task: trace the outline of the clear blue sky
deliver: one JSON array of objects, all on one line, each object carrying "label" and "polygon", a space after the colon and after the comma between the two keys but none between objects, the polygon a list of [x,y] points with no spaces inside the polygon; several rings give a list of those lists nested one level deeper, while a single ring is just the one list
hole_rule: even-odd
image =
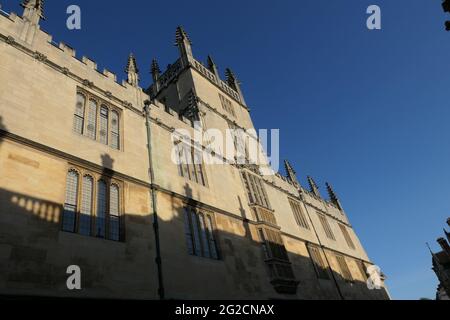
[{"label": "clear blue sky", "polygon": [[[49,0],[45,2],[47,19],[42,28],[54,36],[55,41],[63,41],[76,48],[78,56],[85,55],[97,61],[101,70],[105,67],[123,77],[123,70],[130,50],[135,53],[141,71],[142,85],[150,84],[149,66],[152,58],[157,57],[162,67],[174,61],[178,52],[173,45],[175,27],[180,24],[187,30],[193,42],[194,55],[202,61],[211,53],[222,72],[229,65],[241,80],[244,93],[257,128],[279,128],[281,132],[281,157],[290,159],[305,186],[306,175],[313,175],[322,187],[327,180],[333,184],[353,225],[370,256],[388,276],[388,285],[393,298],[401,299],[434,298],[437,282],[431,270],[431,259],[424,243],[428,241],[437,250],[435,239],[440,236],[446,219],[450,214],[450,125],[450,33],[443,31],[443,23],[447,17],[440,8],[441,0],[381,0],[219,1],[123,1]],[[66,9],[69,4],[79,4],[82,10],[82,31],[70,31],[65,28]],[[365,28],[366,8],[372,3],[382,8],[382,31],[370,31]],[[6,11],[22,12],[16,0],[0,0]]]}]

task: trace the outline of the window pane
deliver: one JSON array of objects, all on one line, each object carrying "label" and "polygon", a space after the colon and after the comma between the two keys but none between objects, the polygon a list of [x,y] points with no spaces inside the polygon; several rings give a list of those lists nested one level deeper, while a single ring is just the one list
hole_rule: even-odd
[{"label": "window pane", "polygon": [[65,231],[74,232],[75,230],[75,220],[77,207],[78,189],[78,180],[79,174],[75,171],[72,170],[68,172],[66,183],[66,192],[64,208],[63,217],[62,229]]},{"label": "window pane", "polygon": [[203,256],[208,258],[210,257],[209,242],[207,236],[207,232],[205,223],[204,216],[203,214],[200,214],[199,217],[200,226],[201,230],[201,237],[203,248]]},{"label": "window pane", "polygon": [[106,204],[107,196],[106,198],[107,192],[106,188],[107,190],[106,184],[103,180],[99,180],[101,181],[98,181],[97,200],[97,210],[95,227],[96,231],[96,236],[99,237],[105,237],[105,222],[107,203]]},{"label": "window pane", "polygon": [[111,114],[111,147],[118,149],[120,148],[120,141],[119,122],[119,115],[116,111],[112,111]]},{"label": "window pane", "polygon": [[318,278],[323,279],[330,279],[327,270],[328,269],[322,256],[319,249],[317,247],[309,246],[308,249],[316,271]]},{"label": "window pane", "polygon": [[218,259],[217,247],[215,238],[214,237],[213,228],[212,219],[209,215],[207,218],[208,226],[208,236],[210,245],[210,249],[212,258],[217,259]]},{"label": "window pane", "polygon": [[243,172],[242,175],[245,187],[249,198],[249,202],[251,203],[255,203],[255,201],[251,191],[251,188],[250,183],[248,178],[248,174],[245,172]]},{"label": "window pane", "polygon": [[261,242],[262,247],[264,255],[266,259],[270,259],[271,257],[271,256],[268,250],[267,245],[263,231],[260,228],[259,231],[259,235]]},{"label": "window pane", "polygon": [[87,117],[87,130],[86,135],[90,138],[95,140],[96,136],[96,124],[97,118],[96,120],[97,114],[97,104],[95,101],[91,100],[90,99]]},{"label": "window pane", "polygon": [[302,209],[301,204],[296,201],[290,199],[289,201],[291,206],[291,208],[294,214],[294,217],[296,221],[299,226],[305,228],[305,229],[309,229],[309,225],[308,225],[306,217]]},{"label": "window pane", "polygon": [[185,228],[186,242],[189,254],[194,254],[193,243],[191,228],[191,225],[189,217],[189,210],[188,208],[184,208],[184,224]]},{"label": "window pane", "polygon": [[194,148],[194,155],[193,153],[194,163],[198,183],[204,186],[206,185],[206,181],[205,179],[203,166],[202,155],[201,151],[195,150]]},{"label": "window pane", "polygon": [[80,94],[77,94],[77,99],[75,111],[74,116],[74,120],[73,127],[74,131],[80,134],[83,134],[84,117],[85,103],[85,99],[84,95]]},{"label": "window pane", "polygon": [[348,231],[344,225],[339,224],[340,228],[347,243],[350,249],[355,249],[355,246],[348,232]]},{"label": "window pane", "polygon": [[108,144],[108,116],[109,118],[108,109],[104,106],[102,106],[100,112],[100,125],[99,138],[100,142],[104,144]]},{"label": "window pane", "polygon": [[326,217],[320,214],[319,213],[319,218],[323,227],[324,230],[327,237],[332,240],[335,240],[335,238],[330,226]]},{"label": "window pane", "polygon": [[193,209],[191,212],[191,220],[194,238],[194,243],[195,255],[201,256],[201,246],[200,239],[199,224],[197,215]]},{"label": "window pane", "polygon": [[340,255],[336,255],[336,258],[340,268],[342,274],[341,274],[343,278],[349,281],[351,281],[353,280],[352,276],[345,259],[344,257]]},{"label": "window pane", "polygon": [[119,204],[120,206],[119,199],[119,190],[118,186],[113,184],[110,188],[110,201],[109,224],[109,239],[117,241],[121,240],[120,239],[120,228],[119,213],[120,209]]},{"label": "window pane", "polygon": [[81,207],[80,214],[79,229],[79,233],[85,235],[91,235],[91,226],[92,204],[93,180],[90,176],[83,176],[82,190]]}]

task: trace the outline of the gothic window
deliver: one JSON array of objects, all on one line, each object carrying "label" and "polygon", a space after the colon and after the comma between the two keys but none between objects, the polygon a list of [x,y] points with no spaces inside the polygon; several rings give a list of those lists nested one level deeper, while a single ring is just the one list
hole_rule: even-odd
[{"label": "gothic window", "polygon": [[115,184],[110,185],[110,201],[109,224],[109,239],[116,241],[120,241],[120,218],[119,214],[120,210],[120,202],[119,187]]},{"label": "gothic window", "polygon": [[340,271],[341,271],[341,275],[345,280],[349,281],[353,281],[353,279],[344,256],[340,255],[336,255],[336,259],[338,263]]},{"label": "gothic window", "polygon": [[93,100],[89,100],[89,104],[87,116],[86,135],[90,138],[95,140],[96,138],[96,133],[97,113],[97,102]]},{"label": "gothic window", "polygon": [[100,110],[100,125],[99,138],[100,142],[107,145],[108,143],[108,132],[109,112],[107,107],[103,105]]},{"label": "gothic window", "polygon": [[79,174],[74,170],[70,170],[67,175],[66,182],[66,191],[64,209],[62,223],[62,230],[70,232],[75,232],[75,226],[76,216],[78,197],[78,192]]},{"label": "gothic window", "polygon": [[[78,171],[72,169],[67,173],[66,186],[66,192],[62,222],[62,231],[72,232],[87,236],[92,236],[117,241],[123,241],[123,230],[121,212],[121,204],[120,183],[112,182],[108,179],[82,169]],[[97,181],[95,189],[94,187],[95,181]],[[82,195],[79,198],[78,194]]]},{"label": "gothic window", "polygon": [[346,241],[350,249],[355,249],[355,246],[353,242],[347,229],[344,225],[340,224],[339,225],[339,226]]},{"label": "gothic window", "polygon": [[221,101],[222,107],[226,112],[234,117],[236,116],[234,110],[233,106],[230,100],[226,98],[222,95],[219,92],[219,97]]},{"label": "gothic window", "polygon": [[121,150],[121,115],[120,111],[98,97],[86,91],[79,89],[80,92],[77,93],[77,100],[73,123],[73,130],[78,133],[118,150]]},{"label": "gothic window", "polygon": [[83,235],[91,235],[91,228],[92,206],[93,184],[93,178],[88,175],[84,175],[82,185],[81,202],[81,206],[78,232]]},{"label": "gothic window", "polygon": [[218,259],[217,245],[216,242],[213,232],[214,232],[212,219],[213,218],[209,215],[206,216],[207,222],[207,231],[209,244],[211,252],[211,255],[213,259]]},{"label": "gothic window", "polygon": [[120,131],[119,124],[119,115],[116,111],[112,111],[111,116],[111,146],[115,149],[120,149],[120,134],[119,129]]},{"label": "gothic window", "polygon": [[75,111],[74,116],[73,130],[77,133],[79,134],[83,134],[84,121],[85,105],[86,99],[84,95],[80,93],[77,94],[77,95]]},{"label": "gothic window", "polygon": [[366,281],[367,279],[367,273],[366,271],[367,269],[363,261],[356,261],[356,263],[358,267],[361,274],[363,280]]},{"label": "gothic window", "polygon": [[97,211],[95,227],[96,232],[95,236],[100,237],[105,237],[105,228],[107,208],[107,183],[103,180],[99,180],[97,184]]},{"label": "gothic window", "polygon": [[271,256],[268,250],[267,243],[266,245],[266,240],[263,232],[262,229],[259,229],[258,231],[261,242],[261,244],[263,251],[264,257],[266,260],[271,258]]},{"label": "gothic window", "polygon": [[309,225],[307,221],[306,217],[301,204],[299,202],[292,199],[289,199],[289,202],[292,210],[294,214],[295,219],[298,225],[303,228],[308,229],[309,229]]},{"label": "gothic window", "polygon": [[245,163],[245,157],[249,158],[248,141],[249,137],[248,134],[243,130],[245,129],[240,128],[235,125],[230,123],[229,125],[230,135],[231,139],[233,140],[234,146],[235,155],[237,158],[239,162],[237,163]]},{"label": "gothic window", "polygon": [[326,217],[322,214],[318,214],[319,219],[321,223],[325,233],[328,238],[332,240],[336,240],[329,223]]},{"label": "gothic window", "polygon": [[201,151],[187,145],[181,142],[175,142],[175,150],[177,158],[178,164],[178,171],[179,175],[204,186],[207,186],[206,176],[203,164],[203,156]]},{"label": "gothic window", "polygon": [[190,213],[188,208],[184,208],[184,222],[185,232],[186,242],[188,250],[188,253],[192,255],[194,254],[194,248],[192,239],[192,229],[190,223],[190,219],[189,215]]},{"label": "gothic window", "polygon": [[270,209],[270,207],[266,191],[265,190],[262,179],[254,174],[249,173],[243,170],[242,174],[244,185],[246,188],[249,200],[251,204],[256,204],[266,208]]},{"label": "gothic window", "polygon": [[184,219],[185,233],[188,252],[189,254],[213,259],[219,259],[216,241],[214,234],[212,218],[210,214],[199,212],[192,208],[186,207],[184,210]]},{"label": "gothic window", "polygon": [[318,247],[312,245],[308,245],[308,250],[315,269],[318,278],[320,279],[324,279],[328,280],[330,279],[328,271],[327,272],[328,268],[326,263],[322,256],[321,251]]},{"label": "gothic window", "polygon": [[202,246],[203,250],[203,255],[208,258],[212,257],[211,256],[209,248],[209,244],[208,237],[207,229],[204,216],[201,212],[198,216],[200,225],[201,233]]}]

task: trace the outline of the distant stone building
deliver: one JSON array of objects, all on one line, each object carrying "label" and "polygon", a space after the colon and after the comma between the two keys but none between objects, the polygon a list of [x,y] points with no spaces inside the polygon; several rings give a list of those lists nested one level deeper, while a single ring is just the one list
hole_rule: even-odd
[{"label": "distant stone building", "polygon": [[[447,239],[442,237],[437,239],[438,244],[442,247],[442,251],[435,253],[431,252],[432,256],[432,268],[440,282],[437,289],[436,298],[438,300],[450,300],[450,248],[449,244],[450,240],[450,233],[443,229]],[[450,227],[450,218],[448,218],[447,223]]]},{"label": "distant stone building", "polygon": [[[230,129],[254,129],[237,77],[227,68],[225,81],[220,78],[217,66],[209,56],[205,65],[194,58],[188,36],[180,26],[176,31],[176,44],[181,56],[162,73],[155,59],[151,66],[153,84],[145,90],[139,86],[139,72],[135,57],[130,55],[126,68],[127,80],[119,83],[115,74],[107,70],[99,71],[95,62],[85,57],[77,60],[74,49],[63,43],[57,44],[39,27],[43,14],[43,1],[23,1],[24,12],[22,16],[1,11],[0,18],[0,294],[11,296],[19,295],[98,298],[167,299],[389,299],[383,282],[380,289],[368,290],[366,268],[373,266],[352,227],[337,196],[327,183],[328,200],[322,196],[313,178],[309,177],[309,189],[301,186],[291,165],[285,161],[286,174],[261,175],[262,166],[248,161],[248,145],[239,137],[234,137],[234,147],[243,149],[244,163],[233,161],[219,150],[210,150],[211,139],[201,143],[190,143],[192,139],[174,138],[174,132],[180,128],[192,136],[209,128],[224,132]],[[68,290],[66,269],[72,265],[80,266],[82,290]],[[206,153],[223,164],[204,164]],[[177,159],[196,159],[201,161],[173,161]]]}]

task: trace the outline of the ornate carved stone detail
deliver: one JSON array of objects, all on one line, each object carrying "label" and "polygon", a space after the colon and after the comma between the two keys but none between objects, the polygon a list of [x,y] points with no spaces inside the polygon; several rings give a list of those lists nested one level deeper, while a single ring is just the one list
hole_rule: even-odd
[{"label": "ornate carved stone detail", "polygon": [[14,37],[10,36],[8,36],[5,40],[6,43],[10,45],[14,44],[15,42],[15,41]]},{"label": "ornate carved stone detail", "polygon": [[41,53],[36,51],[34,54],[34,58],[39,61],[41,62],[45,62],[47,60],[47,56]]},{"label": "ornate carved stone detail", "polygon": [[123,101],[122,104],[124,107],[128,108],[132,108],[132,103],[131,103],[127,101]]},{"label": "ornate carved stone detail", "polygon": [[70,71],[67,67],[63,67],[61,70],[61,71],[64,75],[68,75]]},{"label": "ornate carved stone detail", "polygon": [[82,82],[83,85],[90,88],[94,86],[93,82],[89,81],[88,79],[84,79]]}]

